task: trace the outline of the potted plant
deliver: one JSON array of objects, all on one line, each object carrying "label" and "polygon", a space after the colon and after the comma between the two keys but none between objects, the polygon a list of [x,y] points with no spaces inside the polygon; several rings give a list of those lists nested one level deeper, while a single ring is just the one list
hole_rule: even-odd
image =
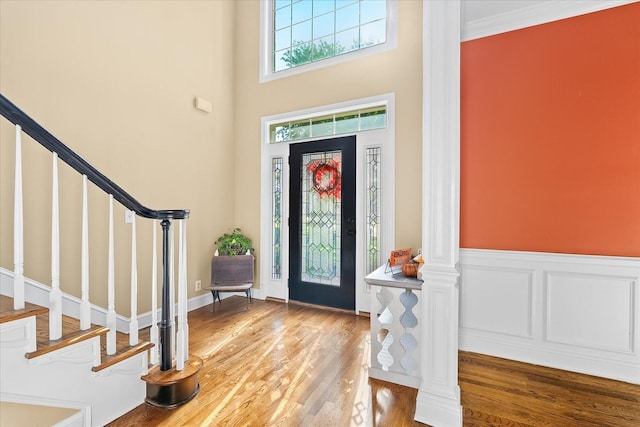
[{"label": "potted plant", "polygon": [[218,247],[217,251],[219,255],[226,256],[249,255],[255,250],[251,247],[252,241],[250,238],[243,234],[241,229],[236,227],[229,233],[225,233],[216,240],[215,243]]},{"label": "potted plant", "polygon": [[225,233],[214,242],[218,247],[211,261],[211,285],[208,289],[212,292],[214,304],[217,297],[220,302],[220,292],[231,292],[242,291],[246,293],[247,297],[247,302],[251,302],[251,288],[253,284],[254,276],[254,261],[252,242],[250,238],[243,234],[241,229],[236,227],[229,233]]}]

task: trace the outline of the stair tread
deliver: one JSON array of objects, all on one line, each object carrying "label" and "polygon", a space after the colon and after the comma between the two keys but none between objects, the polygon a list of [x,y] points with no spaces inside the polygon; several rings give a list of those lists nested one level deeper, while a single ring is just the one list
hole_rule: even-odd
[{"label": "stair tread", "polygon": [[102,363],[92,369],[94,372],[98,372],[126,359],[148,350],[154,346],[154,344],[149,342],[144,341],[140,341],[137,345],[131,346],[127,346],[116,351],[115,355],[110,355],[102,354]]},{"label": "stair tread", "polygon": [[31,303],[25,302],[25,308],[20,310],[13,310],[13,298],[4,295],[0,295],[0,323],[4,323],[32,316],[35,316],[47,313],[48,309]]},{"label": "stair tread", "polygon": [[76,331],[63,334],[62,338],[55,340],[42,339],[42,337],[38,335],[37,342],[37,350],[26,354],[27,359],[31,359],[54,351],[107,333],[109,328],[101,326],[92,325],[88,330],[76,330]]}]

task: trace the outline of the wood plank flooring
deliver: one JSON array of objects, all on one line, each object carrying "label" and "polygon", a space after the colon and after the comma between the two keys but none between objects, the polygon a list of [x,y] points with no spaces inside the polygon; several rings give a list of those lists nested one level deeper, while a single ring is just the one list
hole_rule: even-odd
[{"label": "wood plank flooring", "polygon": [[[248,309],[244,298],[232,297],[214,305],[210,305],[189,313],[190,352],[199,356],[205,361],[200,377],[201,392],[194,400],[174,410],[160,409],[144,404],[109,425],[116,426],[421,426],[413,420],[417,390],[368,378],[369,342],[369,319],[355,315],[269,301],[254,300]],[[460,382],[465,426],[640,426],[640,386],[571,373],[460,351]]]}]

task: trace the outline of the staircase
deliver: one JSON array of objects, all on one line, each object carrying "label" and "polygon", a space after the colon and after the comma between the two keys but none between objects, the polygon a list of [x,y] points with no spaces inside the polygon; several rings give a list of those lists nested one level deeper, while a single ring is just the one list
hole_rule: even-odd
[{"label": "staircase", "polygon": [[[66,146],[0,93],[0,115],[15,125],[14,271],[0,270],[0,402],[4,402],[3,409],[45,413],[44,407],[71,409],[72,416],[63,421],[49,423],[61,426],[100,426],[108,423],[144,402],[166,408],[178,406],[194,397],[199,391],[198,374],[203,360],[188,353],[186,270],[186,222],[189,210],[153,210],[144,206]],[[51,268],[51,286],[39,284],[25,277],[23,241],[22,139],[23,133],[51,152],[53,161],[51,184],[52,192],[51,225]],[[80,174],[82,181],[82,243],[80,264],[82,269],[81,297],[71,296],[64,291],[64,278],[60,278],[60,248],[58,185],[58,159]],[[104,309],[89,301],[89,262],[88,228],[87,187],[90,182],[103,191],[109,202],[109,243],[108,275],[106,279],[108,300]],[[115,312],[115,256],[113,230],[113,201],[125,206],[131,226],[131,280],[127,290],[131,298],[130,317],[126,318]],[[137,264],[136,217],[150,220],[153,228],[151,293],[148,297],[152,308],[150,315],[144,315],[142,332],[137,311],[138,301]],[[158,267],[156,228],[162,228],[160,280],[158,284]],[[178,223],[178,269],[173,268],[175,239],[172,227],[174,222]],[[161,304],[158,309],[159,283]],[[147,335],[141,340],[139,334]]]},{"label": "staircase", "polygon": [[148,351],[154,344],[142,341],[134,347],[120,341],[116,355],[106,355],[106,327],[92,326],[89,330],[81,331],[77,320],[64,315],[62,339],[48,340],[48,309],[27,302],[22,310],[13,310],[13,298],[0,295],[0,377],[2,381],[1,398],[6,401],[32,402],[53,407],[64,407],[77,409],[83,413],[84,425],[104,425],[139,405],[145,398],[145,385],[139,378],[148,371]]}]

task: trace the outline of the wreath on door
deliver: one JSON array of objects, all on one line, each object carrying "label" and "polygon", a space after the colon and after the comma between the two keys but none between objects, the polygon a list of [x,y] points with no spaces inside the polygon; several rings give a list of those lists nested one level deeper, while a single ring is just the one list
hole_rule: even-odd
[{"label": "wreath on door", "polygon": [[341,174],[339,170],[340,163],[333,159],[311,162],[306,166],[311,175],[312,181],[312,187],[321,197],[326,196],[332,196],[339,200],[341,196]]}]

